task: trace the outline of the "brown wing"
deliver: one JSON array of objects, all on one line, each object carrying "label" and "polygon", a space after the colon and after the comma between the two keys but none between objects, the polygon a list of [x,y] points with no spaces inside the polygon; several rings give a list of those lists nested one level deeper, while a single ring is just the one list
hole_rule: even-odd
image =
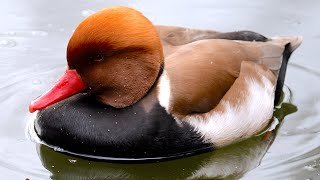
[{"label": "brown wing", "polygon": [[157,25],[159,26],[155,26],[159,34],[161,41],[174,46],[184,45],[195,41],[206,39],[210,39],[215,38],[217,34],[221,34],[222,33],[217,31],[211,30],[205,30],[188,28],[172,26],[165,26]]},{"label": "brown wing", "polygon": [[278,41],[260,42],[249,42],[212,39],[214,40],[201,40],[185,45],[166,58],[165,67],[170,83],[171,96],[169,110],[179,116],[183,116],[195,113],[202,113],[210,111],[216,106],[238,77],[242,61],[251,61],[260,64],[264,64],[275,72],[276,74],[280,67],[282,55],[284,48],[287,42]]},{"label": "brown wing", "polygon": [[242,61],[241,68],[239,76],[216,107],[207,113],[190,115],[185,117],[183,120],[188,122],[197,129],[197,132],[201,133],[205,140],[212,143],[217,147],[221,147],[250,137],[262,131],[269,123],[273,113],[273,104],[276,81],[277,81],[276,77],[272,71],[264,65],[259,65],[254,62],[246,61]]},{"label": "brown wing", "polygon": [[165,57],[171,54],[183,45],[196,41],[204,39],[210,39],[214,38],[217,34],[220,34],[220,32],[212,30],[204,30],[187,28],[171,26],[163,26],[157,25],[159,26],[155,26],[159,34],[163,47]]},{"label": "brown wing", "polygon": [[208,39],[223,39],[234,40],[251,41],[267,42],[269,39],[262,35],[258,33],[251,31],[246,31],[224,32],[220,32],[212,30],[193,29],[189,28],[170,26],[155,26],[159,34],[163,46],[165,57],[173,53],[182,46],[192,42]]}]

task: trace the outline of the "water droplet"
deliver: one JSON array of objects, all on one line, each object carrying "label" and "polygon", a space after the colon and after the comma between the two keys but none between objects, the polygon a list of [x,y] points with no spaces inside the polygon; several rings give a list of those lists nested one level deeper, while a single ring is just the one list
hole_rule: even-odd
[{"label": "water droplet", "polygon": [[54,168],[56,166],[52,165],[51,167]]},{"label": "water droplet", "polygon": [[118,124],[118,122],[115,122],[115,124]]},{"label": "water droplet", "polygon": [[81,13],[83,17],[87,17],[95,13],[95,11],[88,9],[86,10],[82,10]]},{"label": "water droplet", "polygon": [[63,149],[58,147],[54,147],[54,149],[53,147],[54,151],[58,151],[63,152],[64,150]]},{"label": "water droplet", "polygon": [[67,160],[71,163],[76,163],[78,161],[74,159],[69,159]]},{"label": "water droplet", "polygon": [[135,111],[134,114],[137,114]]},{"label": "water droplet", "polygon": [[110,132],[110,129],[106,130],[109,132]]},{"label": "water droplet", "polygon": [[213,64],[212,60],[210,63],[211,64]]},{"label": "water droplet", "polygon": [[3,39],[1,40],[0,41],[0,48],[10,48],[16,46],[16,42],[13,40],[9,39],[7,40]]}]

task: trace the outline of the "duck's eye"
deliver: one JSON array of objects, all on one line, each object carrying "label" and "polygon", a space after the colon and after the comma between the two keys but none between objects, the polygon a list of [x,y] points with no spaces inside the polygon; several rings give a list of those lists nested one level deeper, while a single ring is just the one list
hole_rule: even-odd
[{"label": "duck's eye", "polygon": [[104,58],[105,57],[101,54],[97,54],[99,55],[91,56],[88,57],[90,63],[92,61],[98,62],[102,61]]}]

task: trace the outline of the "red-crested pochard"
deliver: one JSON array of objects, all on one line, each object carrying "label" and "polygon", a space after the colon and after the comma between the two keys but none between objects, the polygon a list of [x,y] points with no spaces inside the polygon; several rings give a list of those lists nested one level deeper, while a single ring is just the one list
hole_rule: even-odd
[{"label": "red-crested pochard", "polygon": [[69,153],[110,160],[154,160],[185,156],[205,152],[237,142],[255,135],[265,129],[272,119],[274,104],[278,102],[283,86],[288,60],[291,54],[302,42],[302,38],[294,36],[267,38],[255,32],[243,31],[225,33],[207,30],[199,30],[177,27],[155,26],[139,12],[127,7],[110,7],[92,15],[83,20],[73,33],[67,48],[67,57],[68,67],[65,73],[51,89],[33,101],[29,107],[30,112],[38,111],[34,124],[34,130],[41,141],[52,147],[58,147]]}]

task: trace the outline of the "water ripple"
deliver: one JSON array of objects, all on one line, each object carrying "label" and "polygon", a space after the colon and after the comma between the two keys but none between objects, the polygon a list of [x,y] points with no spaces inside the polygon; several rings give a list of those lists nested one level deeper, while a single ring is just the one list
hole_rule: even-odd
[{"label": "water ripple", "polygon": [[1,32],[0,33],[0,37],[9,37],[13,38],[14,37],[45,37],[49,34],[48,33],[47,31],[39,30],[19,30],[15,31],[13,30],[9,30],[11,31]]},{"label": "water ripple", "polygon": [[311,67],[307,67],[307,66],[294,63],[290,63],[289,65],[299,69],[306,72],[313,74],[320,77],[320,70],[318,69],[313,68]]}]

